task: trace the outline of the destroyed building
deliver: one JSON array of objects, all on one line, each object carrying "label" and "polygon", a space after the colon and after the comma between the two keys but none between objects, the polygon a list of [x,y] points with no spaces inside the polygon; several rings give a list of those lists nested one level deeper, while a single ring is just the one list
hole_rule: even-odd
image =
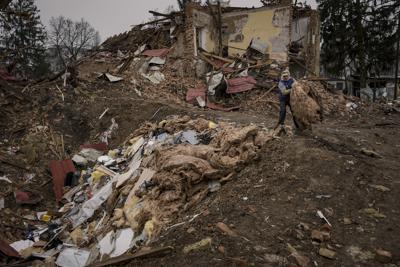
[{"label": "destroyed building", "polygon": [[[107,47],[115,47],[123,50],[120,40],[126,40],[127,44],[133,42],[140,43],[137,35],[148,36],[148,32],[153,32],[157,38],[157,42],[147,44],[153,49],[157,48],[174,46],[172,57],[183,57],[188,60],[190,69],[196,70],[196,75],[201,76],[208,72],[207,65],[211,60],[204,60],[204,55],[212,58],[212,65],[215,69],[219,69],[227,63],[232,63],[239,58],[243,63],[260,65],[275,62],[284,67],[290,66],[291,71],[296,78],[307,76],[319,76],[320,38],[320,25],[318,11],[314,10],[309,7],[301,7],[292,5],[291,1],[280,1],[279,4],[257,8],[229,7],[224,7],[216,5],[201,5],[197,3],[189,3],[184,11],[165,14],[151,11],[151,13],[162,18],[151,22],[136,26],[129,32],[111,38],[103,44]],[[118,41],[119,47],[114,46]],[[210,56],[210,54],[219,56]]]},{"label": "destroyed building", "polygon": [[[241,57],[249,59],[253,53],[257,63],[269,60],[275,60],[282,64],[289,63],[292,71],[299,78],[308,74],[317,76],[319,72],[319,20],[317,10],[301,10],[292,5],[290,1],[283,1],[280,5],[266,7],[245,9],[241,8],[227,8],[215,11],[213,7],[209,8],[192,6],[188,8],[189,18],[187,28],[187,35],[191,37],[191,30],[194,37],[192,43],[187,44],[188,49],[192,50],[196,57],[199,50],[222,55],[228,57]],[[217,16],[221,16],[221,23],[215,22]]]}]

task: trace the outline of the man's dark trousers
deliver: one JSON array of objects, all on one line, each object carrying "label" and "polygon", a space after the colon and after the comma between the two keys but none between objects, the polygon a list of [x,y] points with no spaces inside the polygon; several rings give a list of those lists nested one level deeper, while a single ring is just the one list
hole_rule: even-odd
[{"label": "man's dark trousers", "polygon": [[280,98],[280,106],[279,123],[280,125],[284,125],[284,124],[286,117],[286,108],[288,105],[292,114],[293,120],[296,128],[299,128],[299,126],[295,117],[293,114],[293,112],[290,103],[290,97],[289,95]]}]

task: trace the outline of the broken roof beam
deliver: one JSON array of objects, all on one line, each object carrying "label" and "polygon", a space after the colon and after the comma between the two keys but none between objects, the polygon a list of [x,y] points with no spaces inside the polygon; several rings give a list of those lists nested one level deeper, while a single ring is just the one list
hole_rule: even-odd
[{"label": "broken roof beam", "polygon": [[166,255],[170,253],[174,250],[174,248],[169,246],[169,247],[158,248],[147,250],[140,250],[137,252],[133,254],[127,254],[113,258],[106,260],[105,261],[92,264],[90,267],[100,267],[109,266],[113,265],[126,263],[135,259],[149,257],[161,257]]},{"label": "broken roof beam", "polygon": [[230,59],[214,55],[215,54],[211,54],[206,52],[202,52],[203,55],[215,58],[228,63],[232,63],[236,61],[231,59]]},{"label": "broken roof beam", "polygon": [[163,22],[171,19],[169,18],[164,18],[160,19],[152,21],[145,23],[144,23],[137,25],[133,25],[130,27],[142,27],[147,25],[154,24],[161,22]]},{"label": "broken roof beam", "polygon": [[172,13],[168,14],[161,13],[156,11],[153,11],[149,10],[148,12],[156,17],[163,17],[168,18],[172,18],[175,16]]}]

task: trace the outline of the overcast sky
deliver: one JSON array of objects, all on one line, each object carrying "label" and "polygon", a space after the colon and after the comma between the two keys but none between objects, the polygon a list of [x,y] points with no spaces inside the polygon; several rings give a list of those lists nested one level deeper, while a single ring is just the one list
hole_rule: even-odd
[{"label": "overcast sky", "polygon": [[[129,30],[131,25],[139,24],[147,19],[151,16],[147,10],[157,10],[161,12],[166,10],[169,5],[176,5],[177,0],[88,0],[36,0],[37,5],[41,12],[42,21],[47,27],[49,19],[53,16],[56,17],[60,15],[76,20],[83,18],[89,22],[96,29],[100,32],[102,40],[110,36]],[[231,6],[261,6],[260,0],[231,0]],[[309,0],[308,3],[315,5],[315,0]]]}]

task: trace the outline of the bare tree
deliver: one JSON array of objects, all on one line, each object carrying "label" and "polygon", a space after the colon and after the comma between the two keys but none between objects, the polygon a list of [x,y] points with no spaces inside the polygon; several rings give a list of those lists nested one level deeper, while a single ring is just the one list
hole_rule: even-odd
[{"label": "bare tree", "polygon": [[81,56],[86,52],[96,46],[99,45],[100,41],[99,33],[86,21],[82,19],[76,22],[62,16],[56,17],[58,18],[52,17],[50,20],[50,29],[48,34],[50,45],[56,50],[57,58],[64,68],[72,64]]},{"label": "bare tree", "polygon": [[261,3],[265,6],[271,6],[278,5],[282,2],[279,0],[260,0]]},{"label": "bare tree", "polygon": [[178,4],[180,10],[185,10],[186,6],[191,2],[193,1],[191,0],[177,0]]}]

